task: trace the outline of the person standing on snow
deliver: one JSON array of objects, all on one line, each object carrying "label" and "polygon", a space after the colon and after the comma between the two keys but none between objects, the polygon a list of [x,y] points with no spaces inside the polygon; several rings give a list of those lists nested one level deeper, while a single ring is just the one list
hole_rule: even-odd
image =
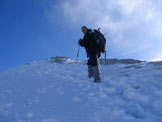
[{"label": "person standing on snow", "polygon": [[84,35],[83,39],[80,39],[78,42],[80,46],[84,47],[87,53],[87,57],[89,58],[87,63],[88,65],[88,77],[91,78],[93,77],[94,78],[94,82],[101,82],[100,75],[99,67],[99,63],[98,59],[101,55],[101,51],[100,53],[98,45],[96,42],[94,38],[94,36],[92,30],[87,28],[86,26],[83,26],[81,29]]}]

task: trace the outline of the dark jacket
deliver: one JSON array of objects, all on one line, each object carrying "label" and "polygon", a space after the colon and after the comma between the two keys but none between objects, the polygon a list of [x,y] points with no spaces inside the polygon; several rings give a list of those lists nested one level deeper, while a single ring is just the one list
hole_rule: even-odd
[{"label": "dark jacket", "polygon": [[86,49],[87,55],[89,58],[89,55],[98,54],[99,52],[99,48],[94,38],[92,30],[88,29],[88,32],[84,35],[83,40],[81,40],[80,39],[79,44]]}]

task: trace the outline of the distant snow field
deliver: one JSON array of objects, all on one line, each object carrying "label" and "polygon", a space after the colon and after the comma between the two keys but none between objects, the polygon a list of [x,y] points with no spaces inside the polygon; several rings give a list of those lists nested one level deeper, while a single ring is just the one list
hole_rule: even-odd
[{"label": "distant snow field", "polygon": [[108,64],[101,64],[101,73],[102,83],[93,83],[93,79],[88,79],[87,74],[87,67],[86,63],[81,61],[77,62],[74,60],[63,58],[52,58],[47,60],[38,62],[37,61],[25,64],[7,71],[0,73],[0,122],[162,122],[162,62],[146,62],[130,63],[116,62]]}]

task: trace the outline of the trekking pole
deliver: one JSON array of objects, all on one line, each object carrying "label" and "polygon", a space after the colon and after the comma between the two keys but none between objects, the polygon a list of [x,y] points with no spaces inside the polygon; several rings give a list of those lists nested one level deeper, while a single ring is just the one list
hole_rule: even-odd
[{"label": "trekking pole", "polygon": [[106,63],[106,50],[105,52],[105,65]]},{"label": "trekking pole", "polygon": [[78,60],[80,50],[80,46],[79,44],[77,55],[77,62]]}]

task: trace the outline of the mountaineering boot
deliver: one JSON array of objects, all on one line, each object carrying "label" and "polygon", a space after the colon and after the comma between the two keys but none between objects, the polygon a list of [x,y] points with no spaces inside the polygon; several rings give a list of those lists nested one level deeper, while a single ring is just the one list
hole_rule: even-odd
[{"label": "mountaineering boot", "polygon": [[99,67],[97,64],[96,66],[92,67],[93,69],[94,82],[98,83],[101,82],[100,76]]},{"label": "mountaineering boot", "polygon": [[93,70],[91,65],[88,65],[88,78],[92,78],[93,76]]}]

